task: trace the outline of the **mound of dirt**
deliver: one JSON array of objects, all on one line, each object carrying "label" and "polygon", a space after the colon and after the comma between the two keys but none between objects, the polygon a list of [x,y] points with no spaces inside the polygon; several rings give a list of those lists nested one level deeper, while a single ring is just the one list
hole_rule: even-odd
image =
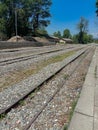
[{"label": "mound of dirt", "polygon": [[34,42],[38,42],[31,36],[24,36],[24,38],[23,36],[24,40]]},{"label": "mound of dirt", "polygon": [[25,42],[27,40],[23,40],[25,39],[20,36],[15,36],[11,37],[8,41],[9,42]]},{"label": "mound of dirt", "polygon": [[49,39],[44,37],[33,37],[37,42],[46,43],[50,42],[49,41]]}]

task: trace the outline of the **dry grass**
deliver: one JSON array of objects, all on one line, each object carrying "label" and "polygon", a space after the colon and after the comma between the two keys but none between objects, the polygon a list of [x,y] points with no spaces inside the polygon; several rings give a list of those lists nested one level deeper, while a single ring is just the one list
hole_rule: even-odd
[{"label": "dry grass", "polygon": [[39,71],[43,68],[50,64],[62,61],[63,60],[69,56],[73,55],[76,51],[72,51],[65,53],[51,58],[45,61],[42,61],[41,63],[34,65],[34,64],[27,69],[23,70],[20,70],[12,72],[10,74],[0,78],[0,91],[1,91],[8,87],[9,86],[13,85],[34,74],[38,73],[38,71]]}]

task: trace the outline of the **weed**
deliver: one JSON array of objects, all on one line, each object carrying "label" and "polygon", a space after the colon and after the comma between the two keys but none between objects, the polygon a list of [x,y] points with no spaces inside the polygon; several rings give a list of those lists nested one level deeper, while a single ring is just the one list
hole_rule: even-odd
[{"label": "weed", "polygon": [[31,99],[34,98],[35,94],[40,90],[40,88],[36,88],[29,96]]},{"label": "weed", "polygon": [[82,81],[85,81],[85,76],[83,76],[82,79]]},{"label": "weed", "polygon": [[[69,118],[68,116],[69,120],[68,118],[69,122],[70,122],[74,112],[74,110],[76,106],[78,99],[77,97],[77,100],[73,101],[72,106],[72,108],[70,112],[69,113]],[[63,129],[64,130],[68,130],[69,123],[65,125]]]},{"label": "weed", "polygon": [[6,114],[4,113],[2,114],[0,114],[0,119],[1,121],[4,117],[5,119]]},{"label": "weed", "polygon": [[19,105],[23,106],[25,104],[24,100],[20,100],[19,103]]},{"label": "weed", "polygon": [[77,103],[77,101],[73,101],[72,106],[72,108],[69,115],[69,120],[70,122],[73,115],[75,107]]},{"label": "weed", "polygon": [[64,130],[68,130],[68,124],[66,124],[63,129]]},{"label": "weed", "polygon": [[67,74],[63,76],[65,77],[64,78],[65,80],[68,79],[69,75]]},{"label": "weed", "polygon": [[35,94],[34,92],[29,95],[29,96],[31,99],[34,98]]},{"label": "weed", "polygon": [[97,65],[95,68],[95,72],[94,73],[96,79],[97,77]]}]

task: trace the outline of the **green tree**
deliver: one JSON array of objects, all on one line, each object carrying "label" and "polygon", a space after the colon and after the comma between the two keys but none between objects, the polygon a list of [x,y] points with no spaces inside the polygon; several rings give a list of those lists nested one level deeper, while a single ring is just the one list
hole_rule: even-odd
[{"label": "green tree", "polygon": [[[4,29],[6,34],[7,34],[8,37],[10,37],[14,35],[15,35],[15,10],[17,13],[17,21],[18,35],[26,35],[28,32],[29,24],[28,26],[29,22],[29,20],[28,22],[30,16],[32,15],[30,14],[29,13],[29,8],[28,8],[30,4],[30,2],[29,4],[30,0],[28,2],[24,0],[2,0],[0,4],[0,18],[2,17],[5,22],[5,24],[3,25],[1,22],[1,18],[0,21],[0,26],[4,26],[4,28],[6,29]],[[2,6],[4,6],[4,9],[2,9]]]},{"label": "green tree", "polygon": [[77,26],[77,28],[79,31],[79,39],[78,39],[80,44],[81,42],[83,44],[84,43],[83,38],[84,34],[87,33],[88,29],[88,20],[84,19],[86,18],[81,17],[80,21]]},{"label": "green tree", "polygon": [[75,43],[79,43],[78,40],[79,38],[79,34],[74,34],[72,38],[74,42]]},{"label": "green tree", "polygon": [[[1,41],[5,36],[6,32],[6,23],[7,23],[6,19],[6,15],[7,7],[5,3],[2,4],[0,1],[0,37]],[[3,16],[3,17],[2,18],[2,16]]]},{"label": "green tree", "polygon": [[[84,44],[91,43],[93,42],[93,36],[91,34],[83,33],[83,39],[82,39]],[[79,34],[75,34],[74,36],[73,34],[73,40],[76,44],[77,43],[79,42]]]},{"label": "green tree", "polygon": [[47,27],[50,23],[50,22],[47,18],[51,16],[50,13],[50,12],[49,10],[51,3],[52,5],[51,0],[36,0],[38,1],[34,0],[33,1],[33,8],[34,8],[31,21],[33,26],[33,32],[35,36],[37,32],[37,30],[38,30],[42,27]]},{"label": "green tree", "polygon": [[35,35],[40,36],[47,36],[48,34],[47,30],[45,30],[45,27],[41,27],[41,28],[37,30],[37,34]]},{"label": "green tree", "polygon": [[55,33],[54,31],[53,36],[60,38],[62,37],[61,34],[61,32],[59,31],[56,32]]},{"label": "green tree", "polygon": [[63,32],[63,38],[71,38],[71,34],[69,29],[65,29]]},{"label": "green tree", "polygon": [[98,17],[98,0],[96,0],[96,5],[97,11],[96,9],[96,14]]},{"label": "green tree", "polygon": [[50,21],[46,18],[50,17],[49,8],[51,4],[51,0],[20,0],[1,0],[0,3],[0,33],[8,34],[6,35],[9,37],[15,35],[15,11],[17,15],[17,25],[18,35],[19,35],[23,36],[31,33],[33,29],[34,35],[38,29],[39,30],[42,26],[44,27],[48,26],[48,25]]}]

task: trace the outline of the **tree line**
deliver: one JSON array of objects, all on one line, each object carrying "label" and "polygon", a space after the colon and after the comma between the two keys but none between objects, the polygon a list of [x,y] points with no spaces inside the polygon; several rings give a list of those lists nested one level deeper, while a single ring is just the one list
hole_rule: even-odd
[{"label": "tree line", "polygon": [[81,17],[79,22],[76,26],[78,31],[80,31],[76,34],[72,35],[69,29],[65,29],[63,32],[63,36],[60,31],[55,32],[52,34],[56,37],[61,38],[69,38],[74,39],[72,40],[76,43],[86,44],[87,43],[93,42],[93,36],[90,34],[88,34],[88,20],[87,20],[83,17]]},{"label": "tree line", "polygon": [[[17,29],[17,34],[21,36],[33,35],[34,36],[38,35],[39,33],[42,34],[47,34],[47,30],[46,32],[45,28],[46,27],[50,24],[50,20],[47,18],[51,17],[50,11],[51,3],[52,5],[52,0],[0,0],[0,38],[2,39],[9,38],[15,35],[16,35],[16,27]],[[88,22],[85,18],[81,17],[81,18],[78,24],[77,23],[77,28],[79,32],[76,34],[72,36],[69,29],[66,29],[64,30],[62,36],[60,31],[54,32],[54,34],[53,35],[58,37],[61,38],[71,38],[76,42],[84,44],[85,43],[90,42],[93,40],[93,36],[88,34]],[[96,9],[97,7],[96,13],[98,17],[98,0],[96,0]],[[17,23],[17,28],[16,26]]]},{"label": "tree line", "polygon": [[0,36],[5,37],[11,38],[9,37],[16,35],[15,32],[15,27],[17,23],[17,30],[18,35],[22,36],[26,35],[30,35],[31,34],[36,35],[38,31],[42,30],[43,28],[43,31],[45,26],[46,28],[49,24],[51,22],[47,19],[51,16],[50,13],[50,7],[52,3],[51,0],[0,0]]}]

